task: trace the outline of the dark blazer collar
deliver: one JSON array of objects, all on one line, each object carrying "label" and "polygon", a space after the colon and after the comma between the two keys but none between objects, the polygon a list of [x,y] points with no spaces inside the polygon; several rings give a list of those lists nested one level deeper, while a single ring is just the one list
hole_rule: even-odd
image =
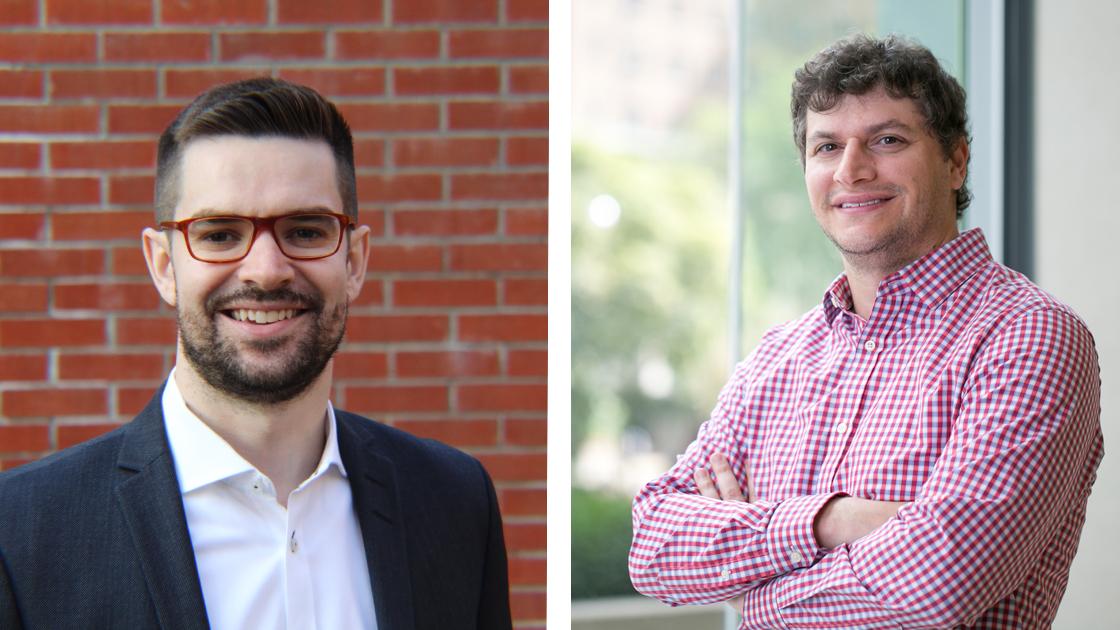
[{"label": "dark blazer collar", "polygon": [[371,422],[336,409],[337,432],[340,455],[347,472],[356,513],[362,534],[373,593],[378,627],[406,630],[414,630],[413,604],[403,514],[400,507],[395,467],[387,453],[383,453]]},{"label": "dark blazer collar", "polygon": [[209,628],[192,546],[187,528],[181,495],[166,435],[161,404],[162,386],[145,408],[125,429],[118,462],[119,474],[114,490],[143,572],[147,587],[161,627],[166,630]]}]

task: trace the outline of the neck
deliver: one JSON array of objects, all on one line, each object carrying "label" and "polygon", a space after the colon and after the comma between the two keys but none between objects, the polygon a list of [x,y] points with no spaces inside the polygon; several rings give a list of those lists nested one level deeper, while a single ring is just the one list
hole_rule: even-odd
[{"label": "neck", "polygon": [[918,253],[903,258],[885,259],[876,253],[861,255],[843,252],[844,268],[852,297],[853,309],[858,316],[865,320],[869,319],[873,310],[878,287],[885,278],[925,255],[937,249],[959,235],[954,224],[953,229],[941,238],[918,249]]},{"label": "neck", "polygon": [[323,372],[307,390],[292,400],[276,404],[256,404],[239,399],[213,387],[199,375],[179,349],[175,372],[176,383],[188,408],[221,437],[242,457],[270,479],[276,489],[278,502],[286,506],[288,495],[313,473],[322,455],[327,435],[326,410],[330,391],[332,364],[328,363]]}]

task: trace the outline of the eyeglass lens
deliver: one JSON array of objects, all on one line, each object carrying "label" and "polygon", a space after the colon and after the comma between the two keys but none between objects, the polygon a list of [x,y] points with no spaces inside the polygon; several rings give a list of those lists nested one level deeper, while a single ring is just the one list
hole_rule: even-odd
[{"label": "eyeglass lens", "polygon": [[[341,225],[338,219],[331,215],[293,215],[279,218],[272,225],[273,236],[281,251],[291,258],[310,258],[328,256],[336,250],[340,242]],[[237,259],[245,255],[252,244],[254,233],[254,222],[249,219],[233,217],[217,217],[210,219],[200,219],[189,224],[187,237],[193,254],[201,259],[216,262]]]}]

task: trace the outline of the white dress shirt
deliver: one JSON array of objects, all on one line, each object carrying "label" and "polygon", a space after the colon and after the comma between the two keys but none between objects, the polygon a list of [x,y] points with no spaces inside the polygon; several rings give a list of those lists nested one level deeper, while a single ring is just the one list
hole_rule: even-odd
[{"label": "white dress shirt", "polygon": [[278,503],[273,483],[244,459],[229,444],[187,408],[171,372],[162,395],[162,407],[210,626],[216,630],[239,629],[294,630],[377,629],[373,599],[365,552],[345,468],[339,455],[333,407],[327,403],[328,436],[320,461],[312,475],[289,494],[286,509]]}]

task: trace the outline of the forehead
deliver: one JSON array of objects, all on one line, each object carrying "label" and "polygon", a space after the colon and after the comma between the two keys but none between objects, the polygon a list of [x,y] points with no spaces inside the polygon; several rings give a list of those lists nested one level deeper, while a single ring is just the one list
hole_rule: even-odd
[{"label": "forehead", "polygon": [[815,111],[811,109],[806,113],[806,137],[817,135],[835,136],[840,135],[855,135],[862,131],[879,127],[893,121],[919,131],[925,129],[925,120],[915,100],[907,98],[895,98],[887,94],[882,88],[860,95],[844,94],[833,108],[825,111]]},{"label": "forehead", "polygon": [[179,167],[180,198],[175,213],[177,220],[203,213],[216,211],[247,215],[268,216],[295,210],[316,207],[342,212],[342,204],[337,184],[335,159],[324,141],[271,137],[260,138],[230,135],[200,138],[190,141],[183,151]]}]

